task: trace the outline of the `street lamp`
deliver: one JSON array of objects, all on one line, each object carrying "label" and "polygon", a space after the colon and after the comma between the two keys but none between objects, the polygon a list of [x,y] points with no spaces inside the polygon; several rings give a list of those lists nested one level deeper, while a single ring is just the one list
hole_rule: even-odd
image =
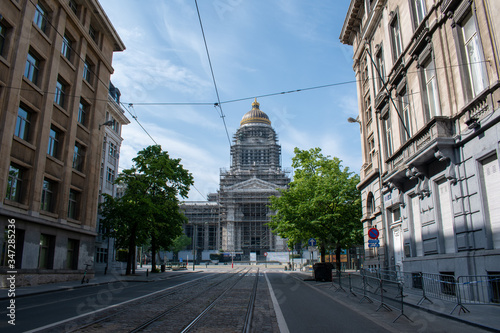
[{"label": "street lamp", "polygon": [[359,121],[359,116],[355,119],[352,117],[350,117],[346,120],[350,123],[357,123],[361,124],[360,119]]},{"label": "street lamp", "polygon": [[114,121],[113,120],[109,120],[104,123],[102,124],[99,124],[99,131],[101,127],[102,126],[109,126],[113,125]]}]

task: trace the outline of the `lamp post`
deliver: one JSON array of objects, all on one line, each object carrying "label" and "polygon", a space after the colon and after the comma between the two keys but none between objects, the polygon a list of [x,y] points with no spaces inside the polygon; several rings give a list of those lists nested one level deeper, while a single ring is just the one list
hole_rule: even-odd
[{"label": "lamp post", "polygon": [[114,124],[114,121],[113,120],[109,120],[103,123],[104,124],[99,124],[99,128],[98,126],[99,130],[100,130],[102,126],[110,126]]}]

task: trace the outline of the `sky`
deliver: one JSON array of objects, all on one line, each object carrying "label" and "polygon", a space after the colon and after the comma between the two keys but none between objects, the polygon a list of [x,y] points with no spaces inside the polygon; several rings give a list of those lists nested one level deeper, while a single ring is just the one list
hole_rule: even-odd
[{"label": "sky", "polygon": [[[352,47],[340,43],[339,38],[349,4],[348,0],[314,1],[292,0],[198,0],[198,7],[215,80],[214,84],[199,19],[195,0],[99,0],[102,6],[126,47],[124,51],[114,53],[112,82],[121,91],[121,101],[127,108],[126,114],[131,123],[122,128],[123,141],[120,156],[120,171],[133,165],[132,160],[140,150],[154,143],[150,136],[173,158],[181,158],[181,164],[194,176],[194,184],[186,201],[206,200],[207,195],[218,191],[220,170],[230,168],[230,144],[244,114],[251,109],[255,97],[260,104],[260,109],[268,115],[282,148],[282,167],[290,172],[295,147],[305,150],[320,147],[324,155],[341,158],[344,166],[359,174],[362,162],[359,125],[346,122],[348,117],[356,117],[358,113],[355,78],[352,66]],[[220,100],[221,109],[214,106]]]}]

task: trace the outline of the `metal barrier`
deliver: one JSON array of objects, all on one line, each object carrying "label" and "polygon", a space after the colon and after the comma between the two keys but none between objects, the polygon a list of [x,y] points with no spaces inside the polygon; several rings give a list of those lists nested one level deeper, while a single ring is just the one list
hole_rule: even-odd
[{"label": "metal barrier", "polygon": [[384,303],[383,298],[384,293],[389,294],[397,294],[396,298],[402,297],[403,291],[420,295],[421,298],[416,305],[420,305],[425,301],[433,304],[432,298],[457,303],[450,315],[459,307],[459,312],[470,312],[464,305],[470,304],[479,305],[483,304],[496,305],[500,305],[500,275],[484,275],[460,276],[456,279],[454,275],[448,274],[438,274],[415,272],[406,272],[372,269],[360,271],[360,275],[355,274],[349,275],[349,284],[351,293],[355,289],[359,289],[363,291],[363,299],[369,298],[366,293],[380,294],[382,304]]}]

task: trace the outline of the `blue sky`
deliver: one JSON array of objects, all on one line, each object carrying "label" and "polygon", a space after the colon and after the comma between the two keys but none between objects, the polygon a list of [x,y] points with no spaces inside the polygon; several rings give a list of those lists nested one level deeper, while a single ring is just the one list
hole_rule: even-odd
[{"label": "blue sky", "polygon": [[[231,141],[243,115],[250,110],[254,97],[258,98],[261,110],[267,113],[282,145],[282,167],[290,169],[294,147],[305,149],[320,147],[325,155],[336,156],[354,172],[359,173],[362,161],[358,125],[346,122],[348,117],[356,117],[358,111],[355,79],[352,67],[352,48],[339,43],[339,36],[350,1],[252,0],[197,0],[227,128]],[[191,189],[188,200],[205,200],[207,195],[218,190],[220,169],[230,167],[230,145],[219,109],[213,106],[217,99],[194,0],[99,0],[126,47],[126,51],[114,53],[112,83],[120,89],[122,103],[134,105],[130,110],[156,142],[174,158],[181,158],[183,166],[193,174],[196,188]],[[127,112],[131,123],[123,128],[120,161],[120,169],[129,168],[138,151],[154,143]],[[333,86],[265,97],[259,96],[338,83]],[[165,103],[193,103],[189,105],[165,105]],[[147,105],[143,103],[156,103],[164,105]],[[247,98],[237,102],[224,102]]]}]

